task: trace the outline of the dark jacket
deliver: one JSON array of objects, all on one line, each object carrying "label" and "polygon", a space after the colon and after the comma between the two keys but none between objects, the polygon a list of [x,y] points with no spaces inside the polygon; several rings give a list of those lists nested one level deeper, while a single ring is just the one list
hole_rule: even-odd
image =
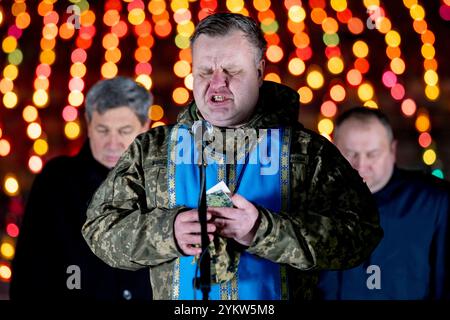
[{"label": "dark jacket", "polygon": [[[255,129],[272,128],[285,128],[291,135],[288,165],[289,182],[286,187],[290,197],[290,209],[274,212],[259,206],[261,222],[253,243],[246,252],[283,265],[287,267],[290,295],[291,299],[310,299],[317,282],[317,270],[331,268],[348,268],[359,264],[367,258],[382,236],[382,231],[379,226],[377,209],[370,192],[357,173],[341,155],[334,145],[319,135],[303,128],[297,121],[299,106],[298,94],[290,88],[266,81],[260,91],[260,99],[252,119],[244,126]],[[94,196],[87,213],[88,217],[83,229],[84,237],[95,253],[110,265],[132,270],[150,265],[154,297],[158,299],[170,299],[172,288],[176,291],[177,273],[173,271],[178,259],[182,254],[178,249],[174,238],[173,225],[176,215],[187,207],[170,207],[169,200],[173,194],[173,185],[168,185],[168,175],[172,175],[167,159],[170,149],[174,142],[169,146],[171,126],[156,127],[141,135],[135,140]],[[178,124],[190,128],[198,118],[197,107],[193,102],[178,118]]]},{"label": "dark jacket", "polygon": [[[387,185],[374,194],[380,213],[380,223],[385,233],[384,237],[369,259],[359,266],[350,270],[335,272],[325,272],[321,275],[320,288],[325,299],[357,299],[372,300],[411,299],[415,300],[424,299],[438,299],[449,298],[450,280],[450,232],[449,228],[450,200],[449,185],[446,181],[418,172],[403,170],[396,168]],[[374,278],[379,272],[379,279]]]},{"label": "dark jacket", "polygon": [[[13,270],[10,291],[10,299],[92,299],[109,300],[134,299],[151,300],[152,295],[149,283],[149,272],[148,268],[135,272],[131,272],[110,267],[93,254],[82,237],[81,228],[86,218],[86,210],[92,195],[108,174],[109,170],[94,159],[87,141],[78,155],[74,157],[58,157],[48,162],[35,180],[28,200],[12,266]],[[77,274],[81,274],[80,281],[81,289],[77,289]]]}]

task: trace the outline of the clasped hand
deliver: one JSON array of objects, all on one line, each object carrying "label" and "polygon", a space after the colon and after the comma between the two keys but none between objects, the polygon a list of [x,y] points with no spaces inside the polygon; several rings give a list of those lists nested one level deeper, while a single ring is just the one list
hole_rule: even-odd
[{"label": "clasped hand", "polygon": [[[220,207],[208,207],[207,214],[207,229],[209,240],[212,241],[216,235],[232,239],[244,246],[250,246],[254,238],[259,225],[259,213],[256,207],[242,196],[235,194],[231,199],[236,208]],[[183,254],[188,255],[199,255],[201,252],[201,230],[197,208],[177,214],[174,224],[174,232],[176,241]]]}]

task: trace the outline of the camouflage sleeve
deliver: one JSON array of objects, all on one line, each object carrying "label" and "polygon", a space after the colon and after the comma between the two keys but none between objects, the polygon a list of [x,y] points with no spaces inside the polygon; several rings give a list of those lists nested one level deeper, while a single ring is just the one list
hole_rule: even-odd
[{"label": "camouflage sleeve", "polygon": [[301,169],[301,164],[293,163],[291,158],[291,200],[297,206],[290,208],[289,212],[275,213],[259,206],[260,218],[260,225],[252,245],[248,248],[249,252],[278,263],[284,263],[303,270],[322,269],[344,269],[353,267],[364,261],[376,246],[382,237],[383,231],[379,225],[378,210],[370,192],[357,173],[332,144],[327,141],[313,153],[308,152],[309,161]]},{"label": "camouflage sleeve", "polygon": [[150,197],[146,192],[146,184],[157,183],[150,181],[146,181],[142,164],[143,153],[142,148],[143,144],[138,137],[130,146],[95,194],[89,206],[87,213],[87,220],[82,229],[83,236],[93,252],[110,266],[131,270],[135,270],[145,266],[155,266],[171,260],[181,255],[177,248],[173,234],[173,224],[176,214],[185,208],[165,209],[148,206]]}]

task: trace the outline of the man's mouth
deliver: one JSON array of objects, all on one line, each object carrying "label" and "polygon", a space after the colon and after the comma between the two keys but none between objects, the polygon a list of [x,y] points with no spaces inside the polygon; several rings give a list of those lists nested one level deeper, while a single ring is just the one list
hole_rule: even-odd
[{"label": "man's mouth", "polygon": [[211,100],[213,102],[221,102],[225,101],[226,97],[222,95],[212,95]]}]

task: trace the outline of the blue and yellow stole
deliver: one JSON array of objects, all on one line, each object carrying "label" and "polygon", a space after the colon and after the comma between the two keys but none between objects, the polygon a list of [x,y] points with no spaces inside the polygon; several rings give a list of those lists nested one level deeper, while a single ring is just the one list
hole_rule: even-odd
[{"label": "blue and yellow stole", "polygon": [[[226,154],[215,155],[213,159],[208,157],[206,171],[206,188],[210,188],[222,180],[233,190],[236,177],[244,170],[238,187],[237,192],[248,200],[274,212],[286,210],[289,202],[289,153],[290,131],[282,129],[267,129],[246,159],[234,159],[234,165],[227,168],[234,171],[227,174]],[[238,271],[232,280],[225,283],[211,285],[210,300],[279,300],[288,298],[287,278],[285,266],[272,262],[268,260],[245,252],[241,252]],[[169,207],[185,206],[193,208],[197,207],[200,188],[199,168],[196,161],[198,154],[195,146],[194,139],[188,128],[182,125],[175,125],[171,132],[168,160],[168,179]],[[194,289],[193,280],[196,276],[196,261],[194,256],[177,258],[174,267],[172,289],[172,300],[182,300],[201,299],[202,295],[200,290]],[[248,161],[245,166],[244,160]]]}]

